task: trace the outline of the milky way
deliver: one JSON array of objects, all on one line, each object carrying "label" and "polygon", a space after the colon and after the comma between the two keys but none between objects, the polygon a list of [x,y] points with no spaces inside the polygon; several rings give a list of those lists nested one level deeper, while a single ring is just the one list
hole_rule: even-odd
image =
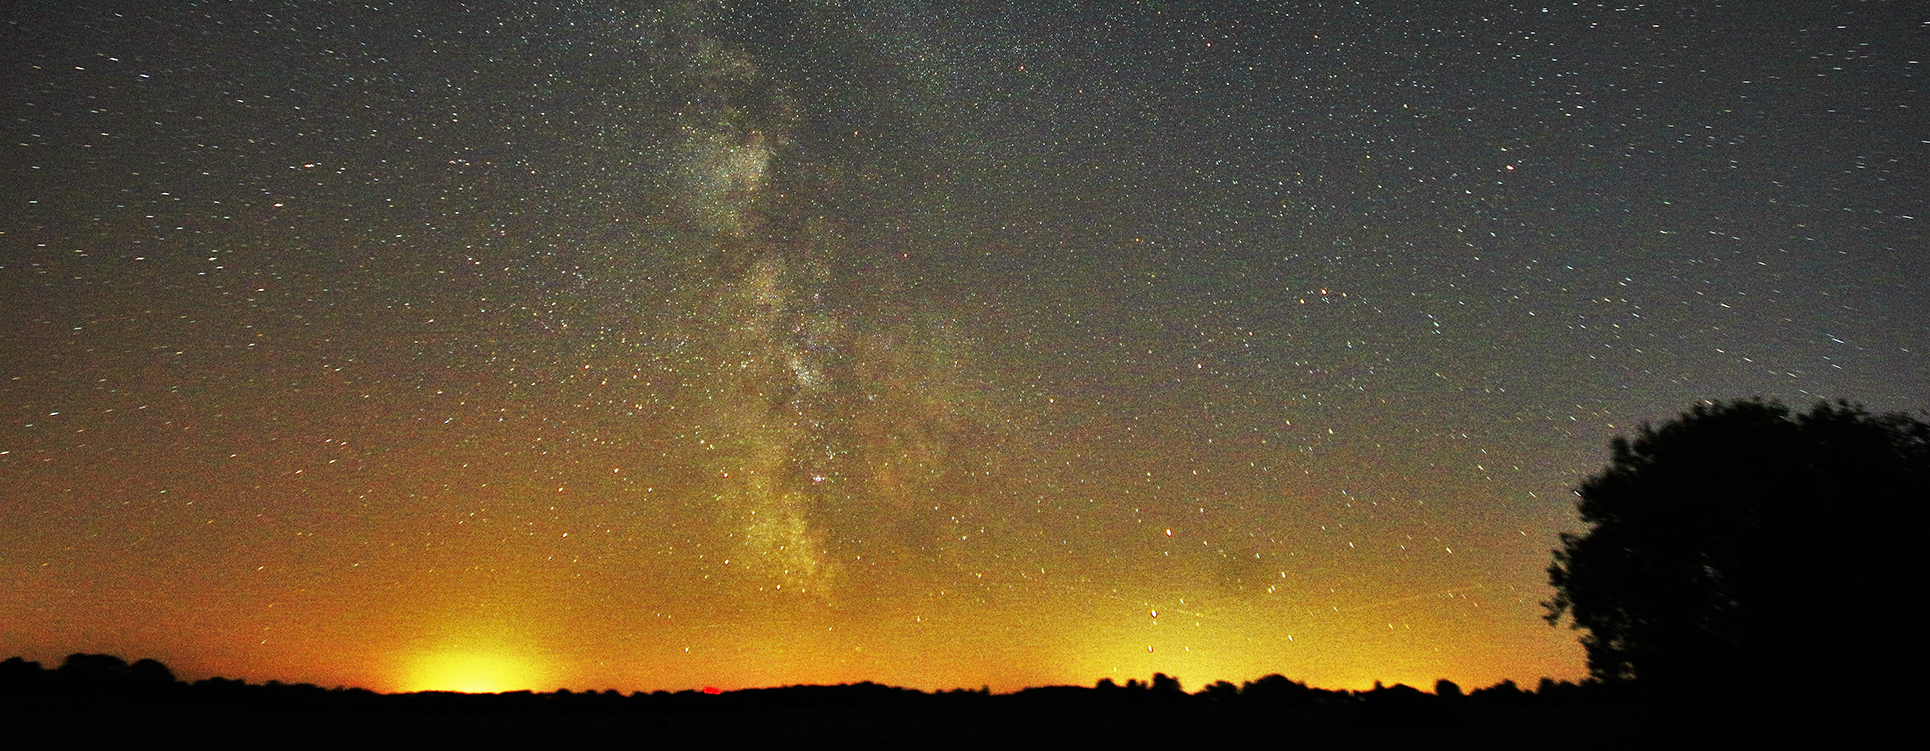
[{"label": "milky way", "polygon": [[672,205],[689,232],[680,251],[690,257],[670,286],[682,312],[668,327],[691,355],[663,366],[665,376],[680,377],[694,418],[686,449],[706,480],[700,492],[715,502],[731,559],[761,589],[800,591],[833,600],[839,571],[870,553],[874,561],[930,544],[916,530],[926,515],[944,508],[943,486],[971,462],[952,456],[960,426],[983,419],[964,410],[968,398],[986,399],[966,383],[955,324],[909,296],[888,269],[864,268],[864,252],[845,239],[823,183],[842,166],[790,137],[808,116],[809,104],[779,70],[766,70],[746,46],[712,37],[699,21],[729,12],[725,8],[679,8],[694,18],[669,35],[643,34],[644,39],[660,38],[675,86]]}]

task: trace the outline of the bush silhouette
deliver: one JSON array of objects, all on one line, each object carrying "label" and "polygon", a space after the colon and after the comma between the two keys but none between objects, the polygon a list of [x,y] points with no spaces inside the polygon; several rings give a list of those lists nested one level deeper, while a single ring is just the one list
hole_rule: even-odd
[{"label": "bush silhouette", "polygon": [[37,662],[31,661],[15,656],[0,662],[0,694],[26,693],[35,692],[43,689],[48,679],[48,672]]},{"label": "bush silhouette", "polygon": [[130,665],[123,659],[114,655],[75,653],[67,656],[59,668],[59,674],[68,680],[93,684],[100,684],[123,681],[128,676]]},{"label": "bush silhouette", "polygon": [[1214,701],[1229,704],[1237,701],[1240,697],[1240,690],[1238,686],[1228,681],[1219,680],[1203,688],[1198,695],[1206,697]]},{"label": "bush silhouette", "polygon": [[130,684],[139,688],[151,690],[172,686],[177,682],[173,673],[165,664],[153,659],[143,658],[128,666],[127,675]]},{"label": "bush silhouette", "polygon": [[1251,703],[1282,706],[1301,706],[1315,703],[1317,696],[1323,692],[1309,687],[1303,682],[1292,681],[1277,673],[1265,676],[1257,680],[1244,683],[1241,690],[1241,696]]},{"label": "bush silhouette", "polygon": [[1588,527],[1582,534],[1564,534],[1548,572],[1556,596],[1546,604],[1551,625],[1567,616],[1582,638],[1592,676],[1603,681],[1633,680],[1644,689],[1683,693],[1714,685],[1769,687],[1799,682],[1822,685],[1858,682],[1889,646],[1850,614],[1871,612],[1885,600],[1885,578],[1905,572],[1898,530],[1930,494],[1930,425],[1904,415],[1876,416],[1849,404],[1821,404],[1799,415],[1779,403],[1750,400],[1700,405],[1657,428],[1644,425],[1634,439],[1615,438],[1611,463],[1577,489],[1579,514]]},{"label": "bush silhouette", "polygon": [[1481,703],[1504,706],[1524,704],[1528,699],[1528,695],[1511,679],[1505,679],[1489,687],[1474,689],[1469,695],[1470,699]]},{"label": "bush silhouette", "polygon": [[1437,696],[1432,696],[1404,684],[1384,686],[1377,681],[1374,689],[1360,694],[1359,723],[1365,727],[1386,728],[1404,728],[1428,726],[1438,726],[1452,722],[1454,716],[1449,702]]}]

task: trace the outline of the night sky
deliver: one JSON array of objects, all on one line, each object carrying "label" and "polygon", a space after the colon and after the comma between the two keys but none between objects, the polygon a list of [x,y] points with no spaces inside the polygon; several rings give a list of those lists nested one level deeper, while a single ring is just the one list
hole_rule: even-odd
[{"label": "night sky", "polygon": [[1606,462],[1609,439],[1711,398],[1850,399],[1882,412],[1930,407],[1930,10],[1916,2],[1715,3],[1073,2],[136,2],[25,0],[0,7],[0,654],[55,662],[75,650],[161,659],[181,674],[396,689],[671,689],[872,681],[925,689],[1077,683],[1177,674],[1188,688],[1279,673],[1327,688],[1581,677],[1576,633],[1541,621],[1550,549],[1576,522],[1571,489]]}]

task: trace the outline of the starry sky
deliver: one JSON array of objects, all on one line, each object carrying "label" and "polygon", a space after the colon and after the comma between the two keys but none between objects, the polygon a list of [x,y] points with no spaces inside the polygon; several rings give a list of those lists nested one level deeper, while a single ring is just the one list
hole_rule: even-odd
[{"label": "starry sky", "polygon": [[1930,12],[1911,2],[1653,3],[684,1],[523,3],[21,1],[0,6],[0,653],[54,662],[73,650],[159,658],[182,674],[397,689],[669,689],[874,681],[923,689],[1027,686],[1177,674],[1188,687],[1278,673],[1329,688],[1583,676],[1576,634],[1541,621],[1550,549],[1576,522],[1571,489],[1606,462],[1609,439],[1710,398],[1851,399],[1879,411],[1924,409],[1930,389],[1930,123],[1925,88]]}]

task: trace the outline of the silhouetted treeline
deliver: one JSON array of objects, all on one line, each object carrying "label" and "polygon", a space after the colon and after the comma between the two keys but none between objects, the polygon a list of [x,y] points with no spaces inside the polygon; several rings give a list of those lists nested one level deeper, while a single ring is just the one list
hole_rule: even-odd
[{"label": "silhouetted treeline", "polygon": [[1276,674],[1237,685],[1222,680],[1190,694],[1170,675],[1085,686],[1042,686],[999,695],[982,688],[929,692],[870,683],[794,686],[719,692],[522,691],[493,694],[438,692],[383,694],[363,689],[214,678],[181,682],[161,662],[77,653],[52,670],[16,657],[0,665],[0,747],[146,747],[409,748],[432,747],[497,748],[634,746],[642,740],[654,747],[900,747],[980,749],[992,744],[1038,747],[1155,746],[1345,748],[1526,748],[1560,736],[1567,751],[1625,748],[1698,737],[1729,742],[1751,727],[1625,699],[1622,685],[1544,681],[1530,690],[1508,682],[1464,692],[1448,680],[1437,682],[1432,693],[1398,684],[1362,691],[1324,690]]},{"label": "silhouetted treeline", "polygon": [[1222,680],[1189,695],[1175,678],[1157,673],[1150,682],[1101,680],[1094,686],[1043,686],[995,696],[985,689],[926,692],[877,684],[807,685],[739,690],[710,694],[694,690],[623,693],[612,690],[469,694],[433,691],[386,695],[360,688],[324,688],[309,684],[272,681],[260,685],[218,676],[189,683],[178,680],[166,665],[148,658],[131,663],[111,655],[72,654],[55,670],[15,656],[0,663],[0,697],[37,703],[154,702],[251,710],[517,716],[626,716],[808,709],[832,707],[863,708],[945,704],[1025,706],[1060,705],[1098,707],[1173,706],[1272,708],[1359,706],[1363,722],[1377,724],[1448,720],[1458,705],[1529,706],[1611,700],[1611,687],[1601,684],[1575,684],[1544,679],[1534,691],[1524,690],[1509,681],[1463,694],[1453,682],[1439,681],[1432,695],[1401,684],[1358,692],[1314,688],[1276,674],[1237,685]]}]

